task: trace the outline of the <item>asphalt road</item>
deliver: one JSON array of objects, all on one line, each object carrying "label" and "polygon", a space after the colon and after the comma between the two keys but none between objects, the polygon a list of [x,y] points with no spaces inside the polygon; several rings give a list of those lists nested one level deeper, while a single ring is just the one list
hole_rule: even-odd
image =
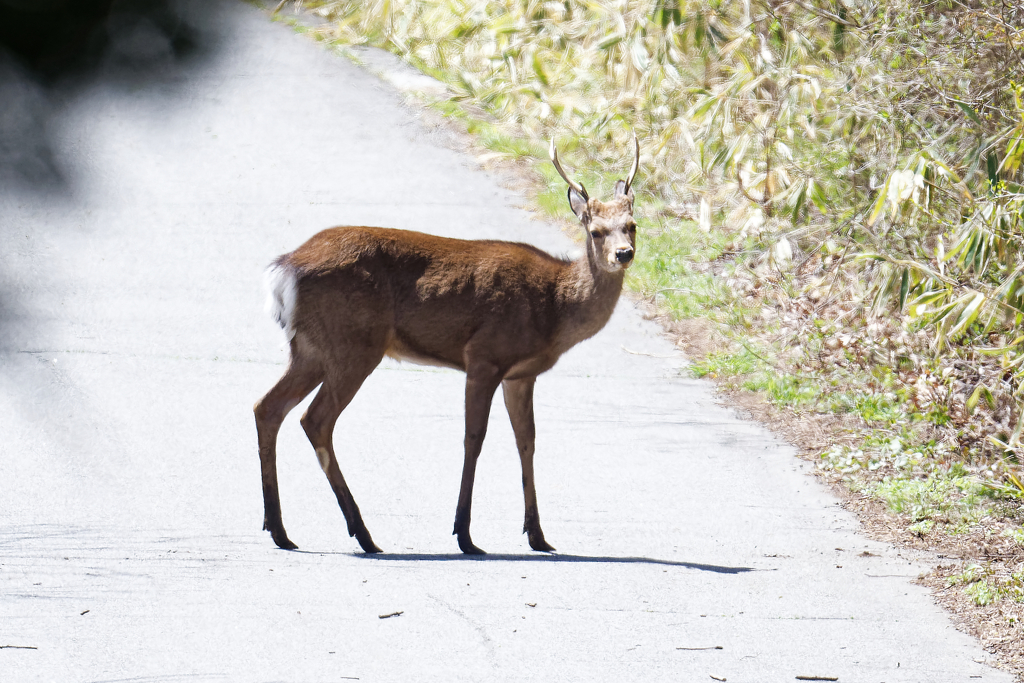
[{"label": "asphalt road", "polygon": [[560,252],[573,246],[563,234],[515,207],[522,201],[421,122],[388,84],[243,3],[221,2],[205,17],[204,49],[138,78],[91,78],[45,90],[21,83],[47,118],[32,149],[45,148],[48,161],[0,193],[0,675],[3,681],[399,681],[502,680],[601,681],[792,681],[798,676],[835,676],[840,681],[1008,681],[912,580],[928,565],[866,538],[788,446],[718,402],[710,385],[686,378],[684,357],[624,300],[604,332],[573,350],[537,384],[537,487],[544,529],[557,554],[532,553],[523,534],[519,462],[501,400],[496,399],[474,491],[473,539],[489,556],[461,556],[451,532],[462,461],[462,374],[386,361],[338,422],[335,441],[343,470],[382,556],[364,556],[347,529],[294,412],[280,433],[279,458],[285,524],[300,552],[278,551],[265,532],[252,404],[277,380],[287,359],[281,332],[263,311],[262,270],[270,260],[326,226],[352,223],[415,229],[455,236],[520,240]]}]

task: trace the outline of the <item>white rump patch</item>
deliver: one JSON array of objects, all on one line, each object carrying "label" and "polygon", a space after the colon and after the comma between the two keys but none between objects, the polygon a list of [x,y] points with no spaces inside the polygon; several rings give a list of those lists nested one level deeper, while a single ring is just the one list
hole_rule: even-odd
[{"label": "white rump patch", "polygon": [[288,341],[294,336],[293,320],[297,293],[297,281],[294,273],[291,269],[275,264],[267,268],[264,274],[264,279],[268,295],[266,306],[266,310],[285,331]]}]

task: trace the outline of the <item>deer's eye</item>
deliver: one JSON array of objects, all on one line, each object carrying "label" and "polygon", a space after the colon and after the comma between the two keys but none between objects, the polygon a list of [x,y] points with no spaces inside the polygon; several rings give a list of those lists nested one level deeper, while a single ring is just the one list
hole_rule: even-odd
[{"label": "deer's eye", "polygon": [[630,224],[627,229],[631,234],[635,234],[637,228],[636,224]]},{"label": "deer's eye", "polygon": [[595,230],[591,230],[590,234],[593,239],[598,239],[602,237],[602,235],[599,231]]}]

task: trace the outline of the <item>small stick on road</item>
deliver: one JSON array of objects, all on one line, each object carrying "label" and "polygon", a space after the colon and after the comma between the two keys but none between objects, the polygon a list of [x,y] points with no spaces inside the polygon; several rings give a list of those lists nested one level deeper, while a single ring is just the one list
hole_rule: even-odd
[{"label": "small stick on road", "polygon": [[35,646],[6,645],[0,645],[0,649],[16,649],[35,650],[39,648]]},{"label": "small stick on road", "polygon": [[828,676],[814,676],[798,675],[795,680],[808,681],[839,681],[838,677]]},{"label": "small stick on road", "polygon": [[677,647],[676,650],[696,651],[707,650],[722,650],[724,647],[716,645],[717,646],[699,647]]},{"label": "small stick on road", "polygon": [[401,611],[397,611],[391,613],[379,615],[379,619],[385,619],[402,615],[405,612]]},{"label": "small stick on road", "polygon": [[717,681],[721,681],[725,682],[727,679],[724,677],[720,677],[710,674],[709,673],[710,678],[711,678]]},{"label": "small stick on road", "polygon": [[654,358],[665,359],[677,358],[679,354],[662,355],[658,355],[645,352],[637,351],[632,350],[624,346],[620,346],[624,351],[630,354],[641,356],[645,356]]}]

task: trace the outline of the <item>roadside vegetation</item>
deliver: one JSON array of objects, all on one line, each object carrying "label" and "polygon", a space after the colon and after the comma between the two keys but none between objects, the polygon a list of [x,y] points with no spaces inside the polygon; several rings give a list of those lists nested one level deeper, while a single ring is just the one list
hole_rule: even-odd
[{"label": "roadside vegetation", "polygon": [[296,4],[329,20],[316,36],[338,44],[381,46],[446,84],[453,96],[431,105],[463,123],[494,159],[535,160],[537,208],[563,216],[564,186],[547,161],[546,140],[555,138],[563,162],[586,186],[607,190],[628,166],[634,131],[643,151],[637,190],[643,239],[629,285],[659,313],[712,341],[699,345],[692,372],[764,399],[766,420],[785,429],[808,420],[817,435],[800,443],[830,481],[844,485],[858,506],[873,505],[890,516],[875,531],[896,542],[935,549],[953,561],[927,579],[942,599],[1019,676],[1024,670],[1024,467],[1024,5],[1009,0],[718,0],[316,0]]}]

